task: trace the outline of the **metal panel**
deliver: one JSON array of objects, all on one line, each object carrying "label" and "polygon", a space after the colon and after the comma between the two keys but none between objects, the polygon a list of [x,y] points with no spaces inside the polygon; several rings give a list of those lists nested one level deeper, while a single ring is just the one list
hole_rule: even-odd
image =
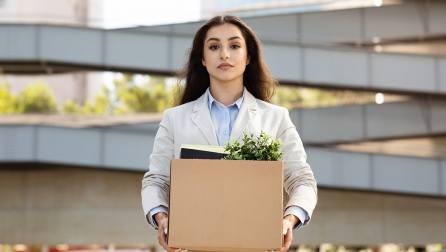
[{"label": "metal panel", "polygon": [[259,38],[264,41],[298,42],[298,15],[281,15],[279,16],[272,16],[256,17],[245,19],[243,19],[247,25],[251,27]]},{"label": "metal panel", "polygon": [[295,110],[290,110],[289,112],[290,118],[292,122],[296,128],[300,135],[302,129],[301,128],[301,122],[299,121],[301,112],[300,108]]},{"label": "metal panel", "polygon": [[321,186],[346,188],[357,188],[364,189],[371,188],[371,181],[370,177],[371,171],[369,154],[346,152],[320,148],[308,147],[306,151],[308,155],[308,161],[313,171],[318,184]]},{"label": "metal panel", "polygon": [[438,101],[435,101],[432,105],[431,110],[432,108],[431,115],[431,124],[432,132],[435,133],[442,133],[446,132],[446,101],[442,102]]},{"label": "metal panel", "polygon": [[375,87],[398,90],[433,92],[436,92],[436,72],[435,59],[432,57],[409,55],[385,54],[375,53],[372,56],[372,85]]},{"label": "metal panel", "polygon": [[142,69],[158,69],[162,71],[165,71],[169,69],[169,57],[167,57],[170,49],[169,46],[169,37],[165,35],[138,34],[122,32],[111,31],[106,33],[106,64],[116,66],[141,68]]},{"label": "metal panel", "polygon": [[301,67],[301,63],[300,59],[302,53],[300,47],[290,46],[269,45],[265,45],[262,51],[265,57],[265,60],[272,74],[276,77],[282,80],[298,81],[302,79]]},{"label": "metal panel", "polygon": [[305,150],[307,154],[307,160],[314,174],[314,176],[317,182],[318,186],[334,186],[334,172],[332,168],[332,164],[331,153],[329,149],[310,147],[306,147]]},{"label": "metal panel", "polygon": [[135,132],[135,133],[144,132],[145,135],[147,132],[154,133],[154,134],[158,131],[160,122],[158,121],[159,122],[153,121],[155,122],[136,123],[126,124],[113,125],[105,127],[104,128],[116,130],[121,130]]},{"label": "metal panel", "polygon": [[109,167],[121,168],[126,169],[148,171],[150,162],[150,155],[152,152],[155,135],[154,133],[144,134],[137,134],[113,132],[104,132],[104,166]]},{"label": "metal panel", "polygon": [[[355,8],[340,10],[326,9],[322,11],[314,9],[314,11],[300,14],[284,14],[288,13],[297,13],[295,8],[284,8],[243,12],[237,13],[243,16],[242,20],[252,28],[261,39],[268,40],[295,42],[297,38],[306,43],[351,42],[362,40],[364,35],[368,40],[374,37],[380,37],[383,41],[403,37],[415,38],[430,35],[443,35],[446,31],[446,14],[446,4],[431,1],[429,4],[427,20],[428,24],[428,30],[424,30],[423,25],[424,19],[420,16],[423,8],[417,8],[415,4],[407,2],[395,5],[386,5],[378,7]],[[142,32],[172,32],[192,35],[205,23],[201,21],[191,23],[145,27],[130,28],[126,30]],[[286,9],[285,13],[279,10]],[[371,4],[374,0],[368,0]]]},{"label": "metal panel", "polygon": [[363,153],[346,152],[342,154],[342,158],[339,165],[341,165],[342,169],[342,187],[348,188],[352,188],[369,189],[372,187],[371,180],[372,169],[371,164],[371,155]]},{"label": "metal panel", "polygon": [[360,106],[345,106],[339,107],[302,110],[302,123],[301,121],[302,128],[300,132],[303,141],[315,143],[318,142],[346,141],[357,140],[363,138],[362,107]]},{"label": "metal panel", "polygon": [[99,131],[90,129],[76,129],[62,128],[39,126],[37,130],[38,132],[37,157],[38,161],[50,162],[66,164],[96,166],[100,166],[100,148],[101,144]]},{"label": "metal panel", "polygon": [[110,31],[126,31],[146,33],[153,33],[151,32],[158,33],[172,33],[173,29],[173,25],[157,25],[153,26],[142,26],[131,28],[126,28],[110,29]]},{"label": "metal panel", "polygon": [[446,196],[446,160],[441,160],[440,163],[440,170],[441,176],[440,178],[441,182],[441,193]]},{"label": "metal panel", "polygon": [[[297,45],[280,45],[280,37],[274,42],[266,42],[264,51],[266,60],[274,74],[283,82],[291,82],[298,83],[304,81],[321,85],[341,87],[349,86],[399,91],[429,92],[434,93],[442,92],[446,94],[446,59],[442,57],[381,53],[374,53],[370,56],[371,60],[370,67],[367,53],[359,50],[342,51],[338,49],[311,47],[307,46],[303,48]],[[5,33],[5,27],[17,27],[19,41],[14,50],[0,48],[2,56],[12,55],[10,59],[18,61],[27,55],[37,55],[33,48],[40,46],[41,50],[40,60],[64,61],[68,63],[85,64],[89,67],[94,66],[105,69],[110,66],[126,71],[169,72],[178,69],[183,59],[184,49],[190,46],[187,37],[183,38],[177,37],[171,34],[149,33],[138,33],[126,31],[107,31],[83,28],[56,26],[37,26],[1,25],[0,31]],[[41,27],[41,42],[35,40],[32,31],[37,27]],[[31,30],[21,33],[24,26]],[[103,51],[103,41],[105,45],[105,55],[101,55]],[[188,25],[195,28],[197,23]],[[5,39],[1,37],[0,42],[4,43]],[[295,15],[285,16],[291,18]]]},{"label": "metal panel", "polygon": [[374,37],[387,38],[395,38],[404,37],[423,36],[424,34],[422,24],[415,4],[405,4],[401,5],[397,5],[375,8],[365,8],[365,35],[368,40]]},{"label": "metal panel", "polygon": [[188,49],[192,47],[192,43],[193,39],[192,37],[172,37],[171,58],[172,65],[171,68],[176,71],[181,69],[188,58],[187,59],[188,53]]},{"label": "metal panel", "polygon": [[446,102],[438,101],[433,101],[431,105],[416,101],[401,102],[379,104],[356,105],[315,109],[295,110],[290,111],[290,116],[302,138],[305,143],[324,143],[344,141],[354,141],[365,139],[429,135],[435,133],[437,134],[446,132]]},{"label": "metal panel", "polygon": [[367,131],[366,136],[370,138],[390,137],[394,137],[412,135],[428,134],[427,124],[425,123],[421,108],[419,104],[415,102],[399,102],[397,103],[387,103],[379,105],[371,104],[373,105],[366,105],[367,126],[366,127]]},{"label": "metal panel", "polygon": [[326,49],[305,48],[304,53],[305,65],[305,81],[320,83],[334,83],[343,85],[366,86],[368,81],[368,74],[367,55],[365,52],[343,51],[330,50]]},{"label": "metal panel", "polygon": [[349,10],[327,11],[301,14],[302,26],[302,42],[315,44],[329,42],[361,41],[361,28],[360,15],[361,9],[351,9]]},{"label": "metal panel", "polygon": [[[439,58],[438,61],[438,74],[439,78],[438,83],[439,85],[438,90],[443,93],[446,92],[446,58]],[[446,28],[446,25],[445,26]]]},{"label": "metal panel", "polygon": [[194,36],[195,34],[201,26],[205,24],[205,22],[203,21],[197,21],[199,22],[194,22],[179,24],[175,24],[171,25],[172,29],[172,33],[173,32],[181,34],[191,35]]},{"label": "metal panel", "polygon": [[[61,128],[45,126],[0,126],[0,162],[14,162],[33,161],[110,168],[146,171],[148,169],[155,136],[155,130],[138,131],[150,125],[140,125],[133,130],[127,127],[116,128],[82,129]],[[437,195],[441,193],[446,196],[446,160],[415,158],[410,157],[381,155],[343,151],[333,149],[313,147],[307,147],[308,161],[320,186],[350,189],[359,189]],[[35,152],[38,159],[33,159]],[[294,117],[297,113],[291,113]],[[34,139],[38,142],[34,145]]]},{"label": "metal panel", "polygon": [[37,57],[36,46],[36,40],[37,28],[36,26],[14,25],[2,25],[0,28],[0,59],[34,59]]},{"label": "metal panel", "polygon": [[429,24],[429,34],[439,34],[444,35],[446,32],[446,14],[445,16],[446,10],[446,4],[442,3],[432,3],[432,2],[428,4],[430,5],[429,12],[428,20]]},{"label": "metal panel", "polygon": [[439,194],[438,173],[438,169],[437,160],[433,159],[428,159],[404,157],[379,155],[374,155],[374,188],[378,190],[398,192],[428,194]]},{"label": "metal panel", "polygon": [[47,26],[42,26],[40,34],[40,46],[41,54],[40,56],[46,60],[65,61],[79,63],[98,64],[102,64],[102,49],[101,38],[102,30],[83,28]]},{"label": "metal panel", "polygon": [[2,125],[0,128],[0,159],[2,162],[15,161],[25,162],[34,160],[34,131],[33,126],[10,126]]}]

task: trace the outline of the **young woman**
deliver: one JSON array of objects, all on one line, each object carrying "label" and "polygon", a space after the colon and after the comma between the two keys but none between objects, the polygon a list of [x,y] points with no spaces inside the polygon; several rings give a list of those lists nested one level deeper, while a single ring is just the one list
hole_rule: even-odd
[{"label": "young woman", "polygon": [[170,160],[179,157],[180,145],[185,144],[220,145],[229,141],[230,136],[241,141],[244,132],[254,133],[257,137],[263,130],[275,140],[281,137],[284,166],[284,186],[290,197],[284,215],[283,223],[284,243],[283,251],[287,251],[292,242],[292,230],[308,224],[317,200],[317,186],[312,172],[306,161],[306,155],[300,138],[291,120],[287,109],[271,104],[276,81],[270,74],[261,54],[260,42],[252,30],[239,19],[232,16],[216,16],[198,30],[194,38],[188,61],[183,71],[186,82],[184,91],[177,99],[178,106],[165,111],[155,139],[149,170],[144,176],[142,190],[142,203],[147,220],[151,226],[158,230],[159,243],[166,251],[172,252],[177,249],[167,247],[165,231],[168,221],[167,211],[168,203]]}]

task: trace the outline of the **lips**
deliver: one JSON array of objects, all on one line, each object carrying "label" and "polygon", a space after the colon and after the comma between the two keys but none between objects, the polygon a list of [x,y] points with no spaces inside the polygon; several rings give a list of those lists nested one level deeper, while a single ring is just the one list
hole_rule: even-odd
[{"label": "lips", "polygon": [[224,62],[225,63],[221,63],[218,68],[223,69],[227,69],[232,67],[232,65],[228,63]]}]

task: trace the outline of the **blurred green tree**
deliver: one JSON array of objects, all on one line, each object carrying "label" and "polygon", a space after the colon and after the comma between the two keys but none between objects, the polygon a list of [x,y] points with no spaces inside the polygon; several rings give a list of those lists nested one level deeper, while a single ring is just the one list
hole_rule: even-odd
[{"label": "blurred green tree", "polygon": [[299,88],[287,86],[278,86],[276,89],[276,93],[274,97],[273,98],[273,102],[278,105],[281,106],[285,107],[290,110],[291,109],[301,106],[299,105],[303,102],[303,98],[301,94],[301,89]]},{"label": "blurred green tree", "polygon": [[[173,97],[182,94],[183,85],[167,85],[168,77],[152,75],[146,76],[145,81],[136,81],[136,75],[122,74],[117,78],[118,75],[114,78],[112,86],[108,87],[103,84],[101,92],[98,93],[93,100],[87,100],[82,106],[70,99],[65,102],[61,109],[64,113],[71,114],[122,114],[146,112],[161,112],[173,106]],[[326,90],[282,85],[277,87],[275,96],[273,100],[275,104],[291,109],[300,108],[311,108],[348,105],[353,104],[361,104],[374,102],[374,93],[336,90]],[[10,89],[10,85],[3,79],[0,83],[0,114],[23,113],[53,113],[58,111],[53,93],[47,85],[41,82],[30,84],[21,92],[17,95],[11,94]]]},{"label": "blurred green tree", "polygon": [[52,113],[57,112],[57,107],[53,92],[45,83],[41,82],[32,83],[27,85],[24,90],[19,93],[20,94],[15,95],[10,92],[10,84],[3,79],[0,83],[0,114],[25,113]]},{"label": "blurred green tree", "polygon": [[62,111],[68,114],[78,114],[82,112],[82,107],[80,106],[75,102],[71,99],[68,99],[64,104],[62,107]]},{"label": "blurred green tree", "polygon": [[10,93],[10,84],[6,82],[7,81],[3,79],[0,83],[0,114],[9,114],[16,113],[16,103],[15,105],[16,96]]},{"label": "blurred green tree", "polygon": [[83,107],[71,99],[67,100],[62,107],[62,111],[67,114],[113,114],[114,112],[112,105],[110,90],[104,85],[102,85],[102,92],[97,93],[93,103],[91,100],[86,100]]},{"label": "blurred green tree", "polygon": [[116,93],[117,101],[120,105],[116,107],[116,114],[144,112],[156,112],[154,111],[162,112],[173,105],[172,92],[166,86],[166,77],[151,75],[149,81],[138,85],[135,81],[135,76],[124,74],[120,80],[115,79],[114,82]]},{"label": "blurred green tree", "polygon": [[375,93],[354,91],[334,90],[328,90],[313,88],[296,87],[281,85],[276,88],[276,94],[273,100],[275,104],[291,109],[300,108],[309,108],[328,107],[370,103],[374,102]]},{"label": "blurred green tree", "polygon": [[16,112],[21,113],[53,113],[57,112],[57,106],[55,98],[53,93],[51,89],[43,82],[38,81],[32,84],[28,84],[23,91],[18,94],[15,102],[17,108]]},{"label": "blurred green tree", "polygon": [[68,99],[63,106],[62,110],[66,113],[77,114],[124,114],[146,112],[161,112],[173,106],[173,92],[177,89],[173,88],[168,88],[166,81],[167,77],[150,75],[148,81],[136,83],[135,79],[135,75],[123,74],[120,78],[114,78],[112,87],[102,86],[102,92],[98,93],[93,101],[87,100],[83,107]]}]

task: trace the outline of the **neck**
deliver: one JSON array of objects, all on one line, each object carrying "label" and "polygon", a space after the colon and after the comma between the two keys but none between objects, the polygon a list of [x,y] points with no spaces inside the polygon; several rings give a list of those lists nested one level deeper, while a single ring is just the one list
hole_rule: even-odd
[{"label": "neck", "polygon": [[210,92],[213,98],[217,101],[225,106],[232,104],[236,101],[243,96],[243,92],[244,88],[243,83],[243,75],[242,77],[229,81],[221,81],[214,79],[211,76],[210,83]]}]

